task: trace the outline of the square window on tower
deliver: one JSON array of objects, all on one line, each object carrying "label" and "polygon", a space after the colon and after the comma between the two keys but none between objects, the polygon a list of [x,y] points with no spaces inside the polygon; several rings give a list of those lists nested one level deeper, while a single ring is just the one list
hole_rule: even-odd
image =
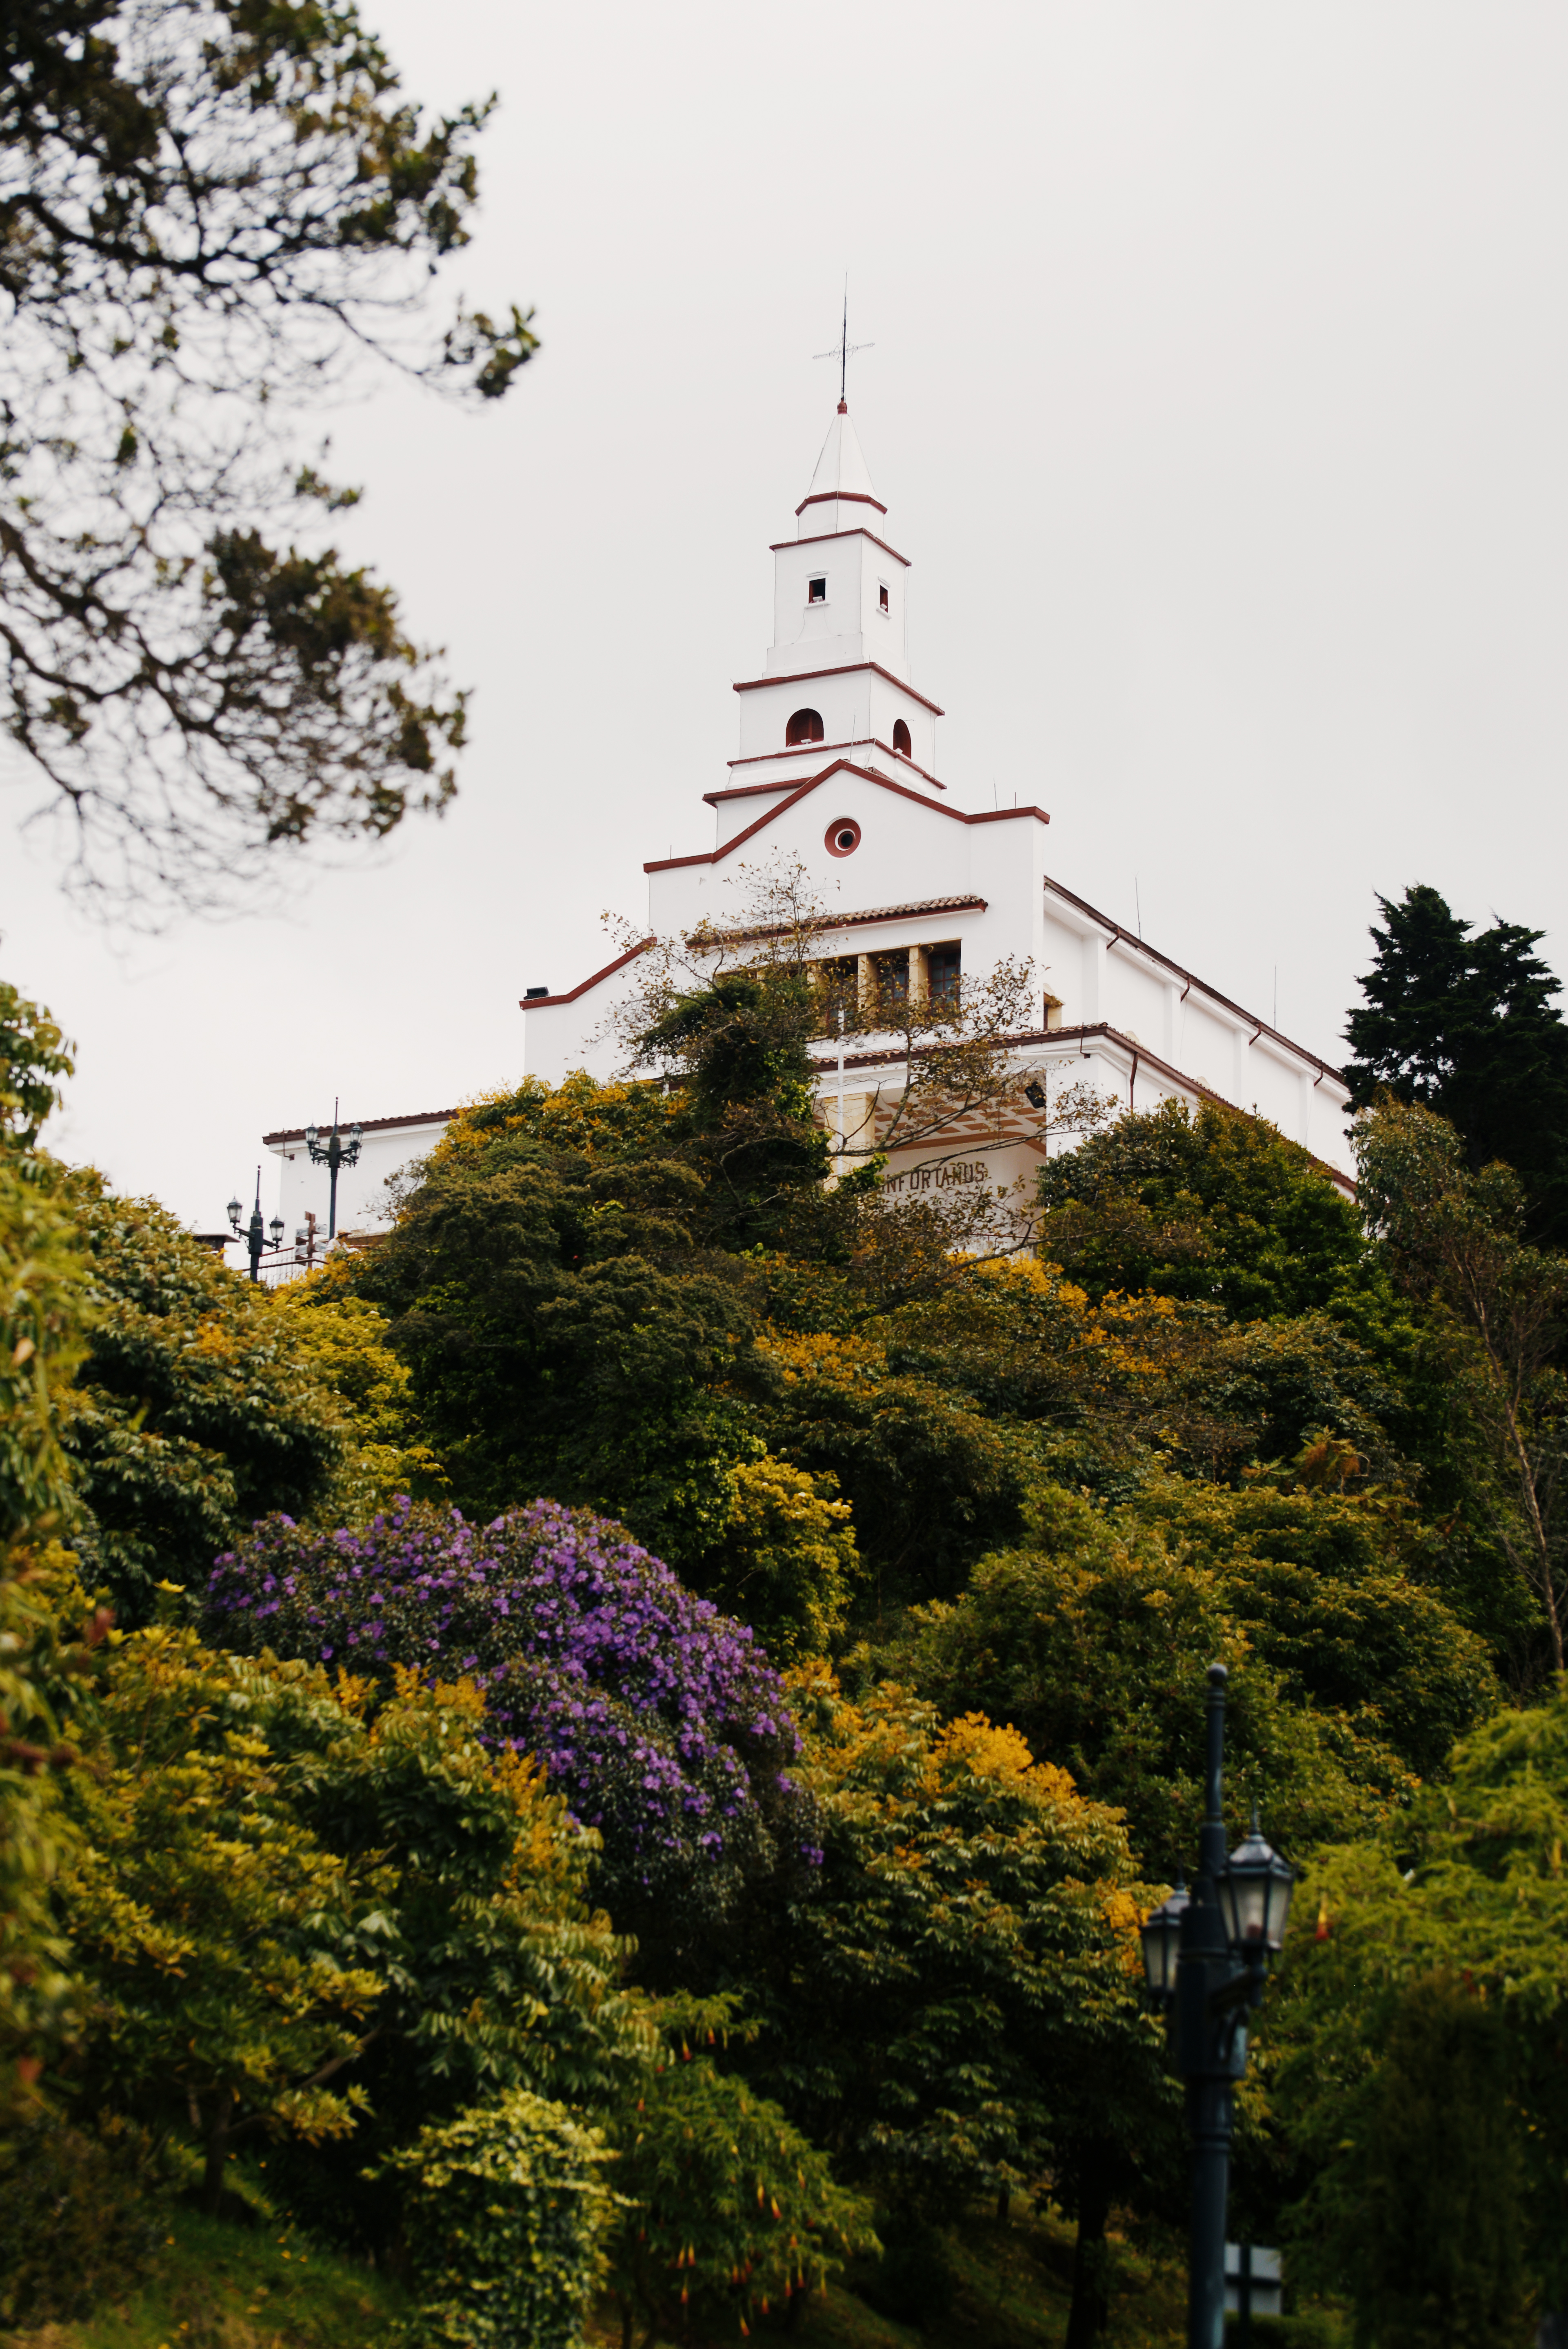
[{"label": "square window on tower", "polygon": [[810,578],[808,587],[808,600],[810,604],[825,604],[827,600],[827,581],[825,575]]},{"label": "square window on tower", "polygon": [[883,614],[888,614],[890,610],[890,592],[887,584],[879,582],[879,609]]}]

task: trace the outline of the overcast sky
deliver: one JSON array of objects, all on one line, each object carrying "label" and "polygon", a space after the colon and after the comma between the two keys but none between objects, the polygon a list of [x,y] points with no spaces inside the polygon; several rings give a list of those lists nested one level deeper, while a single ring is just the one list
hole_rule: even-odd
[{"label": "overcast sky", "polygon": [[643,858],[711,845],[710,790],[736,749],[734,679],[757,672],[770,629],[771,541],[790,533],[837,392],[824,363],[850,271],[852,410],[894,544],[910,555],[913,679],[944,706],[938,765],[961,806],[1018,795],[1051,811],[1051,870],[1068,885],[1267,1017],[1305,1045],[1335,1059],[1378,893],[1429,881],[1466,916],[1542,926],[1554,967],[1568,970],[1564,860],[1568,150],[1568,14],[1560,5],[1158,0],[1003,5],[500,5],[500,0],[363,0],[417,97],[439,108],[497,87],[502,102],[482,142],[480,232],[450,281],[473,301],[533,304],[544,349],[498,410],[470,417],[396,387],[331,419],[337,471],[367,490],[341,543],[399,585],[410,624],[476,691],[457,805],[344,870],[299,874],[286,916],[181,927],[154,944],[104,936],[65,904],[47,840],[17,828],[41,787],[20,773],[0,796],[0,969],[52,1007],[79,1044],[79,1072],[54,1145],[211,1229],[273,1126],[436,1109],[518,1075],[524,987],[573,985],[604,959],[600,912],[643,913]]}]

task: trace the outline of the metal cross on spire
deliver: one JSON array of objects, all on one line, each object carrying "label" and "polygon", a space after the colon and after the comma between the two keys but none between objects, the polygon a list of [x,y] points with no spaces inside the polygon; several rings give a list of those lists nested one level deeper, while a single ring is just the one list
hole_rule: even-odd
[{"label": "metal cross on spire", "polygon": [[841,361],[841,409],[847,409],[847,361],[849,357],[874,347],[872,343],[851,346],[848,342],[847,317],[847,275],[845,281],[841,341],[828,350],[813,356],[818,359],[838,357]]}]

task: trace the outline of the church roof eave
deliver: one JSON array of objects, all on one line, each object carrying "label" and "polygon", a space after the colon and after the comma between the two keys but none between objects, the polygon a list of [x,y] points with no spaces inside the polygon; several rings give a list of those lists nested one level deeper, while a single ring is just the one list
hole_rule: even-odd
[{"label": "church roof eave", "polygon": [[942,708],[878,662],[868,660],[811,670],[804,670],[779,676],[769,676],[735,682],[731,689],[737,693],[754,691],[779,686],[808,683],[822,678],[870,671],[879,676],[935,716],[946,714]]},{"label": "church roof eave", "polygon": [[1049,824],[1049,812],[1031,805],[991,812],[967,813],[940,803],[882,774],[847,760],[837,759],[817,775],[804,779],[783,799],[738,833],[711,851],[645,862],[643,870],[649,873],[717,863],[788,813],[835,775],[847,772],[876,788],[913,802],[943,820],[968,825],[1031,819]]}]

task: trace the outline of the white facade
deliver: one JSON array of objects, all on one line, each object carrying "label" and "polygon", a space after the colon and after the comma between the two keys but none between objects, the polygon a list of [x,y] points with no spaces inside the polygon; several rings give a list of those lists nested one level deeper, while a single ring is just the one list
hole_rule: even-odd
[{"label": "white facade", "polygon": [[[953,803],[937,774],[936,704],[908,674],[905,557],[894,551],[847,411],[841,402],[791,539],[775,545],[775,627],[760,677],[738,682],[740,748],[726,785],[703,794],[717,818],[713,848],[647,863],[649,936],[686,936],[704,921],[724,929],[740,912],[739,870],[778,853],[803,865],[808,885],[844,925],[822,935],[822,957],[956,945],[965,975],[981,975],[1006,957],[1031,961],[1039,984],[1037,1023],[1015,1041],[1020,1078],[1041,1071],[1046,1084],[1088,1081],[1108,1100],[1146,1110],[1172,1096],[1193,1106],[1209,1095],[1267,1119],[1348,1183],[1347,1096],[1340,1073],[1087,904],[1047,871],[1046,812],[1031,805],[967,813]],[[605,1023],[634,975],[635,950],[570,988],[525,1000],[524,1069],[554,1083],[579,1067],[607,1076],[615,1063]],[[962,1179],[1006,1184],[1037,1167],[1045,1145],[1025,1138],[961,1172],[950,1149],[894,1154],[889,1175],[897,1186]],[[869,1091],[898,1084],[899,1053],[869,1036],[845,1056],[846,1125],[859,1123]],[[821,1096],[830,1126],[839,1125],[836,1059],[823,1061]]]}]

